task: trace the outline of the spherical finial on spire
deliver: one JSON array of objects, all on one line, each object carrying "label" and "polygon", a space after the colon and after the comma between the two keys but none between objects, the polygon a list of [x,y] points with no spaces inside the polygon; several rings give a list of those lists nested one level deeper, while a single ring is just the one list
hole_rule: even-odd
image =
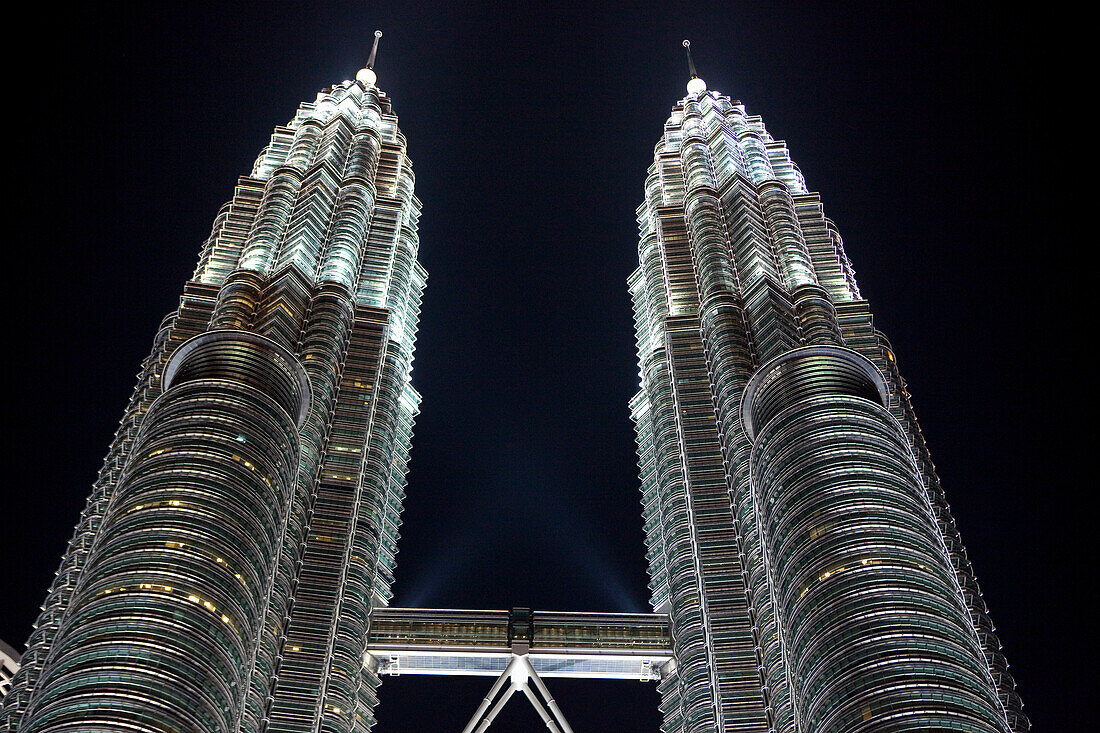
[{"label": "spherical finial on spire", "polygon": [[356,75],[356,80],[367,86],[371,86],[375,84],[377,80],[377,75],[371,68],[363,68],[358,71]]},{"label": "spherical finial on spire", "polygon": [[686,39],[681,43],[686,50],[691,77],[687,85],[687,90],[690,95],[697,96],[707,90],[706,83],[698,77],[691,55],[690,46],[690,41]]}]

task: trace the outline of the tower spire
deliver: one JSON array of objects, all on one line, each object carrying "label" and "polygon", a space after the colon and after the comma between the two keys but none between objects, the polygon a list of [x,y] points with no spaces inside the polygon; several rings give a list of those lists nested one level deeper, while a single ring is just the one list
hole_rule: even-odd
[{"label": "tower spire", "polygon": [[374,38],[371,51],[365,68],[373,68],[375,61],[379,40],[382,36],[382,32],[379,30],[374,31]]},{"label": "tower spire", "polygon": [[682,44],[686,50],[687,59],[692,80],[698,76],[691,54],[690,48],[691,44],[690,40],[685,39]]},{"label": "tower spire", "polygon": [[691,54],[690,46],[691,46],[690,40],[684,39],[682,44],[686,51],[690,75],[690,79],[687,85],[687,90],[690,95],[696,96],[707,90],[706,83],[698,76]]},{"label": "tower spire", "polygon": [[374,38],[371,51],[366,64],[364,68],[359,71],[356,76],[357,81],[361,82],[365,86],[373,86],[377,80],[377,76],[373,69],[378,48],[379,40],[382,36],[382,30],[378,30],[374,31]]}]

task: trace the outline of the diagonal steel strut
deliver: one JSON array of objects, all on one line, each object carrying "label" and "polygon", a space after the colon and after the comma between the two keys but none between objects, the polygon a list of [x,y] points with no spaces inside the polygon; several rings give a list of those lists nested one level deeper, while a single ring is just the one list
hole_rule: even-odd
[{"label": "diagonal steel strut", "polygon": [[[489,727],[500,711],[515,692],[522,690],[551,733],[574,733],[546,686],[536,672],[525,654],[513,654],[511,659],[464,729],[462,733],[484,733]],[[545,701],[545,705],[537,696],[531,686],[532,682]],[[507,690],[498,698],[506,682],[509,683]]]}]

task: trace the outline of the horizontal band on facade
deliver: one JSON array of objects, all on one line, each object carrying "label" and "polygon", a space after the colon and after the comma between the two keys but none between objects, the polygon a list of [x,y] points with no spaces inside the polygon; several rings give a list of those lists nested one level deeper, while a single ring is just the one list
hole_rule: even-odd
[{"label": "horizontal band on facade", "polygon": [[[294,355],[275,342],[256,333],[237,330],[214,330],[199,335],[183,343],[167,361],[162,378],[163,391],[167,391],[181,379],[206,377],[208,369],[218,374],[223,370],[233,370],[239,380],[251,371],[248,367],[258,367],[260,372],[256,375],[263,384],[252,385],[264,389],[291,415],[299,429],[304,425],[311,403],[311,385],[307,374]],[[238,347],[238,353],[232,357],[230,353],[234,346]]]},{"label": "horizontal band on facade", "polygon": [[890,402],[889,391],[884,377],[875,365],[855,351],[835,346],[806,346],[789,351],[767,362],[759,368],[746,387],[741,402],[741,417],[745,432],[750,441],[763,426],[782,409],[805,397],[818,394],[841,394],[866,398],[888,409]]}]

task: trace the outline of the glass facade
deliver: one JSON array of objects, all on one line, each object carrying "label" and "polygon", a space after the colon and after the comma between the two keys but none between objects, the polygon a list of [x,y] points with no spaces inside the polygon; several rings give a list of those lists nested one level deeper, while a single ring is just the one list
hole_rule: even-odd
[{"label": "glass facade", "polygon": [[837,231],[786,150],[744,106],[694,80],[664,126],[639,209],[639,267],[628,280],[634,304],[641,386],[630,405],[636,428],[653,608],[669,613],[676,666],[660,683],[665,731],[780,731],[784,732],[928,730],[1025,731],[1030,728],[919,428],[888,340],[874,328]]},{"label": "glass facade", "polygon": [[419,203],[413,192],[414,176],[390,101],[375,85],[373,71],[325,90],[280,128],[217,217],[177,310],[165,318],[42,611],[0,714],[0,731],[249,731],[363,731],[372,726],[378,676],[363,664],[369,615],[389,602],[412,428],[420,400],[409,380],[425,272],[417,261]]},{"label": "glass facade", "polygon": [[0,640],[0,700],[9,692],[13,676],[18,671],[20,656],[15,650],[10,647],[2,640]]}]

